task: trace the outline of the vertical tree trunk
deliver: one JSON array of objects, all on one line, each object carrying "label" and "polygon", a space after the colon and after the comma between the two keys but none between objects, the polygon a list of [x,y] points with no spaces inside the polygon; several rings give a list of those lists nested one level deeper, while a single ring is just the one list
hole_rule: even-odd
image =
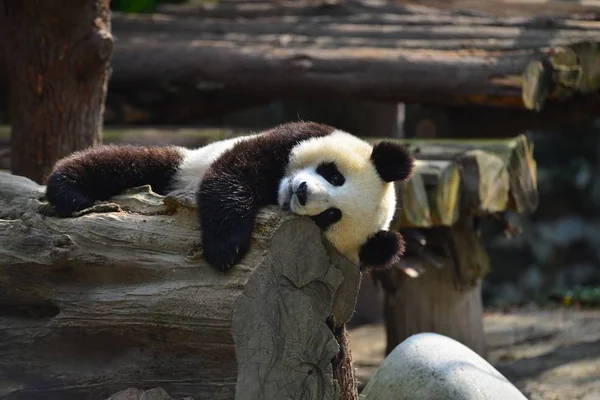
[{"label": "vertical tree trunk", "polygon": [[473,224],[472,218],[463,217],[451,228],[432,231],[427,234],[428,247],[434,250],[444,263],[439,269],[423,260],[426,272],[417,278],[410,278],[397,269],[374,273],[376,279],[381,282],[384,290],[384,314],[387,337],[386,355],[390,353],[396,346],[407,338],[417,333],[430,332],[445,335],[462,343],[485,358],[486,350],[483,328],[483,308],[481,294],[481,281],[489,269],[489,258]]},{"label": "vertical tree trunk", "polygon": [[110,0],[0,0],[0,35],[2,39],[9,85],[10,116],[12,125],[11,142],[12,153],[11,168],[13,173],[25,176],[42,184],[56,160],[76,150],[98,144],[101,140],[105,95],[109,72],[109,58],[112,52],[113,42],[110,32]]}]

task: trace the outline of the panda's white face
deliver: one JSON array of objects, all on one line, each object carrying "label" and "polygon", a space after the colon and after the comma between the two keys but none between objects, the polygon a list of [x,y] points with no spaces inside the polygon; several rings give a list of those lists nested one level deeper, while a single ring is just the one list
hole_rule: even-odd
[{"label": "panda's white face", "polygon": [[396,208],[396,201],[394,184],[382,180],[371,160],[372,145],[342,131],[336,131],[327,136],[304,141],[293,149],[287,171],[279,186],[278,199],[281,208],[299,215],[310,215],[324,231],[327,238],[338,250],[352,261],[358,262],[358,253],[361,245],[366,242],[367,238],[380,230],[388,228]]}]

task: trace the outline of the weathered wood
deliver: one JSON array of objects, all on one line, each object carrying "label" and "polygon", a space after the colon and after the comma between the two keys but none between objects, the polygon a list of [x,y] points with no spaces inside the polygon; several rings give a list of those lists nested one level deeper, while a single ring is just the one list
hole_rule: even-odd
[{"label": "weathered wood", "polygon": [[[481,295],[481,279],[488,273],[489,261],[486,252],[469,218],[463,218],[451,228],[440,228],[427,232],[427,248],[436,249],[438,254],[444,260],[441,268],[431,264],[425,259],[420,260],[425,270],[417,279],[410,278],[401,268],[375,273],[375,278],[384,287],[384,311],[387,339],[387,354],[401,342],[413,334],[425,332],[435,332],[451,337],[469,347],[480,355],[485,355],[485,345],[482,326],[483,310]],[[413,256],[412,250],[407,248],[407,259]]]},{"label": "weathered wood", "polygon": [[424,184],[423,177],[416,172],[409,181],[401,183],[396,183],[397,201],[397,212],[391,226],[396,228],[403,227],[432,227],[431,211],[427,191]]},{"label": "weathered wood", "polygon": [[535,131],[554,130],[559,126],[570,124],[582,124],[591,123],[596,117],[597,111],[600,107],[600,96],[580,96],[567,102],[548,102],[541,111],[536,112],[526,109],[512,107],[507,109],[508,104],[495,104],[489,103],[484,106],[473,103],[466,103],[462,106],[441,106],[433,104],[406,104],[403,126],[404,138],[464,138],[511,138],[531,130]]},{"label": "weathered wood", "polygon": [[[458,220],[460,214],[461,176],[460,166],[451,161],[441,160],[443,161],[430,160],[426,161],[422,160],[416,160],[415,167],[415,172],[423,177],[423,182],[427,191],[432,222],[434,225],[451,226]],[[469,178],[464,175],[463,179]]]},{"label": "weathered wood", "polygon": [[509,209],[510,177],[508,170],[508,165],[498,156],[494,154],[480,150],[470,150],[457,158],[463,168],[463,185],[466,193],[473,193],[477,195],[466,196],[461,209],[468,214],[475,210],[491,213],[501,212]]},{"label": "weathered wood", "polygon": [[536,17],[540,16],[546,18],[540,18],[540,24],[544,21],[554,21],[550,17],[558,17],[579,16],[585,18],[592,18],[600,13],[600,1],[596,0],[580,0],[576,1],[566,0],[554,0],[550,1],[544,0],[490,0],[486,1],[472,0],[401,0],[403,4],[412,5],[414,4],[431,6],[440,12],[452,11],[469,13],[466,15],[479,15],[513,17],[517,16],[524,17]]},{"label": "weathered wood", "polygon": [[527,109],[542,110],[549,96],[568,97],[575,92],[584,94],[593,93],[597,94],[600,90],[600,70],[596,66],[600,60],[600,43],[581,42],[571,46],[554,49],[547,59],[530,61],[523,74],[523,101]]},{"label": "weathered wood", "polygon": [[111,200],[115,202],[92,207],[73,218],[62,219],[46,216],[49,206],[41,201],[44,188],[27,179],[3,173],[0,177],[0,377],[4,394],[12,399],[106,398],[126,388],[149,389],[160,387],[174,398],[239,399],[321,398],[336,399],[350,388],[339,386],[353,380],[336,374],[331,362],[341,348],[327,322],[333,320],[336,329],[351,317],[360,278],[360,270],[344,261],[322,238],[317,226],[309,219],[297,217],[268,208],[259,213],[250,253],[227,274],[216,270],[204,262],[192,192],[176,192],[162,198],[145,187],[134,189]]},{"label": "weathered wood", "polygon": [[398,212],[392,225],[395,229],[418,228],[425,228],[437,226],[451,226],[463,215],[485,215],[511,210],[526,214],[534,211],[537,207],[537,195],[536,164],[530,147],[524,135],[517,138],[485,141],[477,140],[418,140],[394,139],[406,144],[417,159],[415,173],[409,182],[397,185],[398,199]]},{"label": "weathered wood", "polygon": [[[407,182],[397,184],[398,210],[393,226],[397,229],[415,227],[450,226],[459,218],[462,186],[461,181],[462,177],[460,165],[452,161],[444,160],[421,160],[417,159],[415,163],[415,170],[411,179]],[[473,193],[466,193],[467,197],[473,194]]]},{"label": "weathered wood", "polygon": [[[537,189],[537,169],[532,146],[525,135],[520,135],[514,138],[503,139],[393,139],[405,143],[418,159],[427,160],[453,160],[460,163],[465,161],[465,156],[474,151],[489,153],[494,155],[500,159],[492,162],[484,161],[481,168],[486,171],[486,179],[504,178],[503,167],[507,170],[510,183],[509,198],[507,208],[522,214],[527,214],[536,210],[539,201]],[[502,193],[484,181],[478,181],[493,192]],[[481,152],[478,162],[482,162],[485,158],[481,158]],[[495,207],[489,212],[493,212],[499,208]],[[501,159],[503,166],[499,163]]]},{"label": "weathered wood", "polygon": [[[220,3],[191,9],[186,6],[161,7],[162,14],[135,17],[116,13],[113,19],[113,30],[119,38],[112,63],[114,67],[113,88],[144,83],[166,88],[195,86],[199,91],[222,91],[247,95],[259,93],[273,98],[336,99],[357,99],[374,101],[423,102],[446,104],[479,104],[523,107],[532,105],[523,102],[521,75],[531,62],[549,60],[556,51],[569,51],[572,45],[581,42],[595,43],[600,33],[600,23],[593,19],[563,17],[547,20],[536,18],[504,18],[436,12],[430,8],[406,6],[399,4],[363,1],[345,1],[322,5],[308,5],[304,2]],[[550,102],[565,97],[565,81],[557,76],[553,80],[555,86],[547,96]],[[578,59],[575,67],[592,72],[600,54],[590,52],[591,57]],[[588,89],[578,84],[568,86],[567,98],[580,91],[588,93]],[[592,93],[600,90],[600,83],[592,79]],[[429,79],[421,79],[425,72]]]}]

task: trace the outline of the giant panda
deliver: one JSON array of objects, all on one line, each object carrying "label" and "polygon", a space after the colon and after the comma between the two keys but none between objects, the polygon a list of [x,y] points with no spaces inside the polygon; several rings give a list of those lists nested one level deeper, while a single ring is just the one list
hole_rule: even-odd
[{"label": "giant panda", "polygon": [[272,204],[295,214],[309,216],[339,252],[362,269],[385,269],[398,260],[404,250],[404,239],[398,232],[388,230],[396,209],[395,181],[406,181],[412,174],[414,160],[406,147],[391,141],[383,141],[372,145],[348,133],[330,126],[313,122],[290,122],[259,133],[215,142],[196,149],[168,146],[105,145],[76,152],[57,162],[47,180],[46,198],[60,217],[65,217],[130,188],[149,184],[158,195],[181,189],[196,191],[204,258],[214,267],[225,271],[241,260],[249,248],[256,215],[261,207]]}]

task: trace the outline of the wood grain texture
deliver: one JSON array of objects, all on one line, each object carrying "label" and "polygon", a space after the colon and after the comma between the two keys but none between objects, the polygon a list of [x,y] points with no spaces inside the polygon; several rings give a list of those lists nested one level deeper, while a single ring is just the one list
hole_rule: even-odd
[{"label": "wood grain texture", "polygon": [[[159,8],[160,13],[144,16],[132,16],[116,13],[113,18],[113,30],[118,38],[112,63],[114,70],[110,85],[114,89],[137,83],[151,84],[158,90],[180,84],[192,86],[209,97],[224,92],[265,98],[342,99],[403,102],[421,102],[454,105],[489,105],[524,108],[521,76],[531,62],[549,60],[555,49],[569,47],[580,42],[598,42],[600,24],[593,16],[554,15],[550,17],[475,15],[459,10],[441,11],[434,8],[402,4],[398,2],[352,1],[312,4],[296,1],[228,2],[190,6],[172,5]],[[568,94],[560,89],[564,82],[556,77],[557,89],[548,93],[549,103],[560,98],[569,99],[582,88],[578,85],[568,88]],[[581,59],[577,66],[585,70],[593,69],[600,53],[592,52],[591,58]],[[600,88],[593,78],[595,92]]]},{"label": "wood grain texture", "polygon": [[[398,210],[392,225],[394,229],[445,227],[449,227],[456,223],[462,216],[484,216],[503,212],[509,210],[526,215],[532,213],[538,207],[537,169],[531,145],[523,134],[513,138],[485,140],[469,139],[390,139],[407,145],[417,160],[413,177],[406,183],[397,184]],[[368,139],[374,143],[382,139]]]},{"label": "wood grain texture", "polygon": [[43,188],[29,180],[4,173],[0,175],[0,369],[2,394],[12,399],[100,399],[129,388],[144,390],[160,387],[174,398],[224,399],[301,398],[302,393],[325,399],[339,399],[340,387],[334,376],[331,361],[340,348],[326,321],[332,314],[338,325],[350,319],[358,289],[360,272],[331,248],[312,221],[267,208],[259,214],[250,253],[226,275],[207,265],[203,259],[192,192],[177,192],[162,198],[143,186],[111,199],[115,202],[96,206],[74,218],[62,219],[46,216],[47,206],[43,201]]},{"label": "wood grain texture", "polygon": [[[448,336],[464,344],[483,357],[486,351],[483,329],[483,310],[481,294],[481,283],[483,278],[489,272],[489,257],[470,219],[462,218],[453,227],[429,231],[427,235],[427,246],[431,249],[444,249],[436,254],[441,262],[439,266],[434,265],[426,257],[421,257],[418,264],[422,265],[425,272],[415,279],[411,277],[399,267],[376,275],[376,279],[381,283],[384,290],[384,310],[387,339],[386,351],[388,354],[400,343],[412,335],[424,332],[434,332]],[[408,268],[412,267],[409,257],[414,254],[407,254]]]}]

